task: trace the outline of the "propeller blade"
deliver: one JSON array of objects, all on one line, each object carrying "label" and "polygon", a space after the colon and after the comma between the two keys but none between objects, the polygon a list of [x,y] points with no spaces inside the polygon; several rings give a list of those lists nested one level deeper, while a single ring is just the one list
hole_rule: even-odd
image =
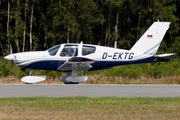
[{"label": "propeller blade", "polygon": [[[10,54],[12,54],[12,46],[10,42]],[[11,68],[13,72],[13,60],[11,60]]]},{"label": "propeller blade", "polygon": [[11,60],[11,68],[13,71],[13,60]]},{"label": "propeller blade", "polygon": [[12,45],[10,43],[10,54],[12,54]]}]

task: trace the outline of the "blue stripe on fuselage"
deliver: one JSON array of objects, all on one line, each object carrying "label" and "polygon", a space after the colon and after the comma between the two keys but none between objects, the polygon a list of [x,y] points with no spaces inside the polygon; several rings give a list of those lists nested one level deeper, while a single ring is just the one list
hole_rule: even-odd
[{"label": "blue stripe on fuselage", "polygon": [[[154,57],[152,57],[148,58],[139,60],[131,61],[103,61],[105,60],[101,61],[94,61],[96,62],[92,64],[91,63],[92,67],[89,71],[97,70],[106,69],[110,69],[115,66],[127,65],[134,64],[147,63],[154,62],[153,59],[154,61]],[[61,66],[65,61],[60,61],[56,60],[50,61],[50,60],[48,61],[40,61],[32,63],[25,67],[25,69],[28,68],[32,69],[47,70],[57,70],[57,68]]]},{"label": "blue stripe on fuselage", "polygon": [[51,61],[53,60],[50,60],[46,61],[40,61],[32,63],[28,65],[24,68],[22,69],[28,69],[26,68],[32,69],[47,70],[57,70],[57,68],[61,66],[65,61],[61,61],[55,60]]},{"label": "blue stripe on fuselage", "polygon": [[153,59],[154,61],[154,57],[152,57],[148,58],[139,60],[131,61],[94,61],[96,62],[92,64],[91,63],[92,67],[89,71],[98,70],[106,69],[110,69],[115,66],[127,65],[136,64],[147,63],[154,62]]}]

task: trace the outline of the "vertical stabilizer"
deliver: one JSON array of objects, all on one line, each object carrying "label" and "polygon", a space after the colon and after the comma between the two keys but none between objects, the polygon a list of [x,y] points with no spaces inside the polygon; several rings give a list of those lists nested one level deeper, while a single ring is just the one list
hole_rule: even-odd
[{"label": "vertical stabilizer", "polygon": [[171,22],[154,22],[150,27],[142,36],[135,44],[131,49],[130,51],[137,52],[144,54],[148,54],[155,55],[158,49],[165,34],[169,27],[170,23]]}]

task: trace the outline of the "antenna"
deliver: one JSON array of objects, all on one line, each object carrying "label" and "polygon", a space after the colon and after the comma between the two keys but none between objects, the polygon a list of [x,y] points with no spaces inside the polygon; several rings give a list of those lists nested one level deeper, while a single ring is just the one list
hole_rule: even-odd
[{"label": "antenna", "polygon": [[114,48],[117,48],[117,41],[115,41],[114,44]]}]

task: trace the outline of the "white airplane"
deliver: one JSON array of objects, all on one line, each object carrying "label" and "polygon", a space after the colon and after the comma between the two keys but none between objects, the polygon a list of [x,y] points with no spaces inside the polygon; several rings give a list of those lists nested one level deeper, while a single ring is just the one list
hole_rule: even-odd
[{"label": "white airplane", "polygon": [[82,82],[87,80],[87,77],[77,75],[77,71],[91,71],[95,70],[108,69],[112,68],[116,66],[136,64],[157,62],[168,61],[171,59],[167,58],[161,58],[164,57],[174,55],[174,53],[155,55],[165,34],[169,27],[170,22],[154,22],[150,27],[135,44],[130,50],[118,49],[114,48],[95,45],[87,44],[80,43],[80,44],[75,43],[67,44],[60,44],[53,47],[45,51],[40,51],[28,52],[16,53],[5,56],[4,58],[11,61],[14,61],[17,66],[23,70],[30,70],[30,75],[22,78],[21,81],[28,83],[34,83],[42,81],[46,79],[46,76],[31,76],[31,70],[53,70],[67,73],[67,75],[62,77],[60,80],[66,84],[72,84]]}]

